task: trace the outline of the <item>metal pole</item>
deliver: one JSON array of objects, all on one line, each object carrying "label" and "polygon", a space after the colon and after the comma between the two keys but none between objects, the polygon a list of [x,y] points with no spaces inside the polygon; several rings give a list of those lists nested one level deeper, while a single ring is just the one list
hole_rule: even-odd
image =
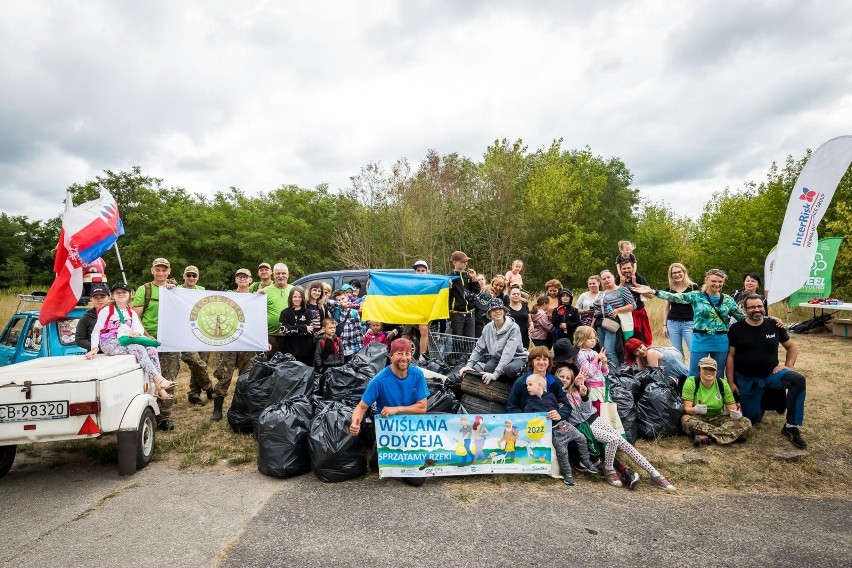
[{"label": "metal pole", "polygon": [[125,272],[117,243],[117,239],[114,246],[122,277],[123,282],[126,286],[127,282]]}]

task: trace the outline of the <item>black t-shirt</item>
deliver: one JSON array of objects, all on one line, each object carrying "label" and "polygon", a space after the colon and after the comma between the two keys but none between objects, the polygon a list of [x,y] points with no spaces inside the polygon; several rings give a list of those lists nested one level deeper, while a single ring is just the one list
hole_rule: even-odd
[{"label": "black t-shirt", "polygon": [[775,320],[765,319],[760,326],[751,325],[745,321],[738,321],[731,325],[728,334],[730,345],[736,349],[734,357],[734,370],[747,377],[760,378],[768,376],[779,363],[778,352],[778,345],[791,339],[786,329],[777,327]]},{"label": "black t-shirt", "polygon": [[[692,321],[694,316],[692,305],[673,302],[670,302],[670,307],[667,320],[680,321]],[[691,284],[684,292],[699,290],[699,286],[696,284]],[[669,287],[667,287],[664,291],[675,293],[677,292]]]},{"label": "black t-shirt", "polygon": [[529,310],[526,304],[522,303],[520,310],[515,310],[510,307],[512,306],[507,306],[507,312],[510,317],[512,317],[515,322],[519,327],[521,334],[523,346],[528,349],[529,345],[529,333],[528,329],[529,321]]},{"label": "black t-shirt", "polygon": [[[644,308],[644,303],[640,294],[635,293],[631,289],[634,284],[626,282],[623,278],[619,278],[620,284],[630,291],[636,304],[635,310],[639,310]],[[637,273],[635,273],[633,279],[636,285],[649,285],[649,282],[644,277]]]}]

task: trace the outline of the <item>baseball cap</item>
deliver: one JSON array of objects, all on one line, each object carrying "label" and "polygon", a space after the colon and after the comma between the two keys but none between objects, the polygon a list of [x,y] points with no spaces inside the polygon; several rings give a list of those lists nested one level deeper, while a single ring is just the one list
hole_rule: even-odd
[{"label": "baseball cap", "polygon": [[412,267],[412,268],[416,269],[419,266],[424,267],[428,272],[429,268],[428,264],[425,260],[421,259],[416,261],[415,261]]},{"label": "baseball cap", "polygon": [[262,268],[266,268],[270,269],[272,268],[270,264],[266,262],[263,262],[258,265],[258,269]]},{"label": "baseball cap", "polygon": [[399,351],[411,352],[412,344],[408,339],[404,338],[398,338],[393,341],[390,345],[389,350],[390,356]]},{"label": "baseball cap", "polygon": [[470,256],[469,258],[464,252],[460,251],[456,251],[452,253],[451,257],[451,261],[455,262],[456,261],[465,261],[470,260]]},{"label": "baseball cap", "polygon": [[183,274],[192,273],[198,275],[200,275],[199,271],[197,267],[193,265],[189,265],[184,269]]},{"label": "baseball cap", "polygon": [[152,264],[152,267],[160,265],[170,268],[170,264],[168,260],[162,257],[157,257],[159,258],[155,258]]},{"label": "baseball cap", "polygon": [[235,276],[238,275],[245,275],[251,277],[252,275],[250,271],[245,268],[241,268],[236,271]]},{"label": "baseball cap", "polygon": [[342,292],[343,290],[344,292],[353,290],[353,287],[349,284],[344,284],[341,288]]},{"label": "baseball cap", "polygon": [[90,288],[89,295],[91,297],[100,294],[100,295],[109,296],[110,292],[108,286],[104,283],[98,282],[100,283],[93,283]]},{"label": "baseball cap", "polygon": [[123,290],[130,292],[130,288],[129,285],[128,285],[123,282],[118,282],[112,286],[112,290],[113,292],[120,289]]},{"label": "baseball cap", "polygon": [[711,368],[714,370],[718,369],[716,360],[711,357],[707,356],[700,359],[699,364],[699,368]]}]

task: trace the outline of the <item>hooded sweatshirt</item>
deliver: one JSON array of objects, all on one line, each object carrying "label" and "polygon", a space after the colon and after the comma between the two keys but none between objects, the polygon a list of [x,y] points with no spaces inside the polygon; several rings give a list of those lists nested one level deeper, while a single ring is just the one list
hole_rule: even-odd
[{"label": "hooded sweatshirt", "polygon": [[521,358],[526,359],[528,355],[527,350],[523,347],[520,329],[511,317],[507,317],[501,330],[496,329],[493,322],[489,322],[484,328],[482,333],[475,346],[466,365],[471,367],[475,362],[486,361],[493,357],[500,357],[494,372],[495,375],[500,375],[508,363],[515,359]]}]

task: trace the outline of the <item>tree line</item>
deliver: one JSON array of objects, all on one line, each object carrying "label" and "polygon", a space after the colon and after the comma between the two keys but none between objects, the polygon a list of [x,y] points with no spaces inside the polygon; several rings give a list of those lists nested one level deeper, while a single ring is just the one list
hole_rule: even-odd
[{"label": "tree line", "polygon": [[[102,187],[116,198],[126,233],[118,242],[128,281],[135,286],[148,280],[151,260],[160,256],[170,259],[176,277],[187,264],[200,267],[200,284],[216,290],[232,287],[234,270],[243,266],[255,271],[259,262],[286,262],[292,279],[313,272],[346,268],[409,267],[415,259],[426,258],[433,272],[448,272],[451,251],[462,249],[473,258],[470,266],[490,277],[507,271],[515,257],[524,260],[525,288],[540,291],[547,279],[556,278],[579,293],[589,275],[613,265],[619,239],[634,242],[641,272],[655,286],[664,285],[668,265],[676,260],[685,264],[696,281],[710,267],[724,268],[731,276],[730,287],[735,287],[747,270],[762,273],[765,257],[776,243],[789,197],[810,150],[799,159],[789,156],[783,165],[771,164],[764,180],[746,182],[742,188],[720,188],[707,203],[694,204],[701,214],[694,218],[676,214],[666,203],[640,198],[629,169],[618,157],[598,157],[589,148],[565,149],[561,139],[531,152],[521,140],[496,140],[478,161],[455,153],[442,155],[432,150],[415,166],[403,157],[392,164],[370,163],[361,168],[348,189],[333,193],[325,184],[311,189],[288,184],[254,196],[233,187],[209,197],[175,187],[164,187],[163,180],[144,174],[139,167],[120,172],[108,172],[70,187],[75,205],[96,197]],[[18,289],[46,287],[53,281],[52,249],[56,246],[61,217],[40,221],[1,213],[0,218],[0,287]],[[834,297],[852,298],[852,168],[846,173],[820,227],[820,236],[845,236],[834,270]],[[110,281],[121,278],[114,249],[104,256]]]}]

